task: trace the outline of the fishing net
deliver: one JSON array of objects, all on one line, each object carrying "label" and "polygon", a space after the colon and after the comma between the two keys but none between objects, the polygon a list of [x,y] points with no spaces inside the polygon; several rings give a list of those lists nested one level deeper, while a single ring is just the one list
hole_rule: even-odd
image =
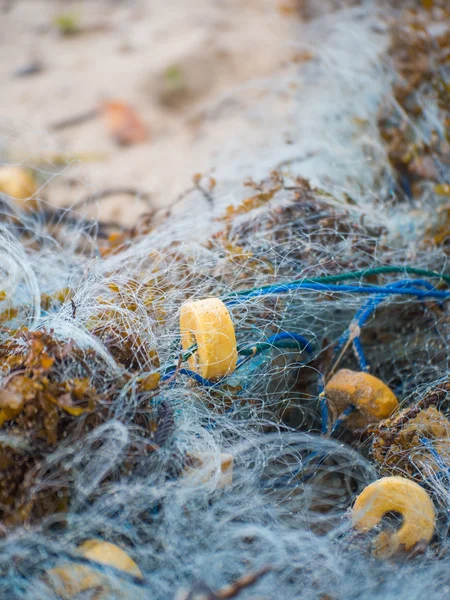
[{"label": "fishing net", "polygon": [[[450,586],[448,554],[450,438],[448,214],[449,178],[449,13],[443,1],[380,8],[371,5],[339,8],[307,24],[302,47],[309,50],[321,35],[310,61],[281,73],[279,80],[255,84],[265,94],[252,118],[265,120],[267,145],[224,148],[213,176],[197,176],[181,202],[159,215],[145,215],[131,230],[87,219],[79,209],[55,210],[42,202],[30,212],[3,194],[0,245],[0,351],[1,355],[0,430],[1,599],[63,598],[50,573],[57,566],[93,568],[103,579],[73,598],[227,598],[238,591],[225,587],[250,572],[261,573],[240,597],[333,599],[446,597]],[[371,536],[355,534],[348,511],[364,488],[383,475],[400,475],[419,483],[431,496],[438,516],[434,537],[420,552],[405,552],[383,562],[371,556]],[[223,377],[208,379],[193,367],[198,347],[182,348],[179,321],[183,305],[207,298],[220,298],[231,315],[237,343],[237,368]],[[341,411],[326,395],[327,383],[343,369],[374,375],[391,389],[400,405],[388,419],[358,422],[353,405]],[[76,549],[83,540],[99,538],[118,545],[135,560],[143,578],[82,558]],[[282,115],[271,113],[275,96],[286,93],[288,105]],[[293,145],[280,140],[280,124],[289,129]]]}]

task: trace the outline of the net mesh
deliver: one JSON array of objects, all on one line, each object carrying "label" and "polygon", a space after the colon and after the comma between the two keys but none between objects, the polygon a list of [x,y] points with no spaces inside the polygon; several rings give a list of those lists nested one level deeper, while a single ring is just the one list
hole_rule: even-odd
[{"label": "net mesh", "polygon": [[[299,140],[289,157],[277,137],[277,114],[268,126],[272,149],[255,153],[254,163],[231,156],[235,149],[224,149],[214,180],[204,176],[158,223],[148,214],[131,229],[118,230],[115,224],[90,221],[78,209],[56,210],[42,202],[32,212],[21,208],[10,198],[2,195],[0,240],[1,468],[0,598],[58,598],[48,570],[59,565],[87,565],[102,574],[102,583],[76,597],[139,598],[225,598],[223,587],[247,573],[269,566],[271,570],[240,594],[244,597],[324,599],[445,597],[449,585],[448,532],[450,445],[448,271],[448,60],[449,42],[445,2],[411,3],[407,6],[343,8],[308,25],[310,40],[326,32],[312,62],[272,83],[263,105],[269,110],[276,90],[288,90],[291,78],[310,83],[303,98],[291,91],[292,114],[284,114]],[[438,515],[435,537],[424,553],[406,553],[397,561],[378,561],[371,556],[370,535],[356,536],[348,513],[361,490],[382,475],[401,475],[420,483],[431,495]],[[211,382],[189,368],[188,358],[198,350],[181,351],[179,317],[185,302],[220,297],[228,308],[235,328],[239,359],[234,373]],[[400,401],[399,409],[389,419],[355,431],[347,427],[349,414],[338,414],[320,393],[332,374],[342,368],[369,372],[387,384]],[[75,550],[81,541],[99,537],[124,548],[140,567],[144,579],[83,559]],[[232,456],[232,479],[224,479],[223,455]]]}]

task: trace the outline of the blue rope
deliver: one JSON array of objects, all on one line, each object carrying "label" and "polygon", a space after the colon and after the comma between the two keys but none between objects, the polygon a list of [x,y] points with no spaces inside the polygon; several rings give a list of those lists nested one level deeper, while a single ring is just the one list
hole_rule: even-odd
[{"label": "blue rope", "polygon": [[313,347],[310,341],[300,334],[288,332],[282,332],[269,337],[266,341],[267,344],[274,345],[276,346],[278,342],[285,340],[297,342],[302,349],[310,354],[312,353]]},{"label": "blue rope", "polygon": [[[376,294],[376,298],[371,298],[362,308],[358,310],[352,323],[362,327],[385,297],[392,295],[411,295],[420,298],[434,298],[444,300],[450,299],[450,291],[437,291],[429,281],[416,279],[412,280],[406,279],[386,286],[348,285],[339,285],[303,282],[299,281],[251,290],[238,297],[225,301],[226,306],[239,304],[250,298],[286,293],[293,290],[307,290],[323,292],[343,292],[367,294]],[[312,353],[312,344],[302,335],[289,332],[281,332],[241,351],[244,353],[253,352],[240,360],[236,365],[236,369],[240,368],[260,352],[273,346],[282,345],[283,342],[293,342],[301,347],[302,351]],[[225,377],[215,382],[211,382],[190,369],[182,368],[177,372],[181,375],[187,376],[205,387],[217,387],[224,381]],[[353,341],[353,346],[361,369],[366,371],[368,367],[360,339],[357,335]],[[328,433],[328,404],[326,399],[323,395],[320,401],[322,433]],[[334,354],[341,349],[348,340],[350,335],[349,327],[339,339],[335,347]],[[177,370],[174,365],[165,372],[161,379],[162,382],[171,378]],[[323,379],[319,384],[319,395],[323,392],[324,384]],[[343,418],[334,424],[332,432],[342,423]],[[347,410],[355,410],[350,406]],[[415,287],[411,284],[425,288]],[[345,410],[343,415],[347,416]]]},{"label": "blue rope", "polygon": [[[385,299],[385,295],[379,295],[374,298],[370,298],[363,307],[357,311],[351,325],[361,328],[372,314],[380,303]],[[359,335],[352,340],[354,350],[361,370],[368,372],[368,365]],[[320,401],[321,419],[321,430],[323,434],[328,434],[328,422],[329,418],[328,403],[326,397],[323,395]],[[351,334],[351,329],[349,326],[340,337],[337,342],[333,351],[332,362],[343,347],[348,341]],[[342,421],[337,420],[333,427],[331,434],[342,424]],[[325,389],[323,380],[320,385],[319,395]],[[354,406],[351,411],[355,410]]]},{"label": "blue rope", "polygon": [[[376,309],[386,298],[386,294],[383,293],[371,298],[357,311],[351,324],[361,329]],[[425,297],[430,293],[434,294],[436,291],[432,284],[425,280],[412,280],[406,279],[390,284],[384,288],[392,294],[403,293],[410,290],[409,285],[412,281],[418,286],[426,288],[425,291],[420,289],[421,295],[417,297]],[[353,349],[358,360],[359,366],[362,371],[368,371],[368,365],[359,334],[352,341]],[[322,397],[320,402],[321,416],[321,425],[322,433],[328,433],[328,406],[326,398]],[[351,332],[351,327],[348,327],[338,340],[333,351],[333,360],[341,349],[349,339]],[[319,394],[323,391],[324,387],[322,384]],[[446,292],[450,296],[450,292]],[[335,426],[332,431],[335,431]]]},{"label": "blue rope", "polygon": [[[281,332],[270,337],[263,341],[248,347],[247,349],[243,349],[242,352],[250,352],[254,347],[255,351],[249,354],[237,362],[235,370],[237,370],[263,350],[270,349],[279,345],[282,347],[284,342],[289,342],[288,348],[296,348],[300,347],[302,351],[306,351],[310,354],[313,348],[311,342],[301,335],[296,333],[286,332]],[[227,376],[213,382],[204,378],[199,374],[187,368],[182,368],[178,370],[178,374],[189,377],[198,383],[206,387],[216,387],[223,383]],[[169,380],[176,373],[177,369],[174,365],[166,370],[161,378],[161,382]]]},{"label": "blue rope", "polygon": [[303,336],[299,334],[290,332],[280,332],[262,341],[241,349],[238,348],[238,352],[244,354],[250,354],[253,356],[262,351],[274,347],[285,348],[283,347],[292,348],[296,348],[300,347],[302,351],[305,351],[311,354],[313,350],[313,344]]},{"label": "blue rope", "polygon": [[334,423],[331,430],[330,435],[336,432],[345,421],[348,416],[353,413],[356,409],[357,408],[353,405],[349,405],[342,413],[340,416]]},{"label": "blue rope", "polygon": [[[427,282],[420,280],[405,280],[386,286],[348,285],[325,284],[302,282],[294,282],[275,285],[263,288],[259,288],[249,291],[242,295],[225,301],[226,306],[231,306],[242,303],[251,298],[268,296],[282,294],[297,290],[306,290],[330,293],[335,292],[343,292],[367,294],[379,294],[384,296],[395,295],[408,295],[415,296],[419,298],[433,298],[445,300],[450,299],[450,291],[443,291],[437,290]],[[425,285],[428,289],[424,290],[413,286],[409,287],[401,287],[401,284],[410,284],[415,283],[419,285]]]},{"label": "blue rope", "polygon": [[[215,387],[221,384],[224,378],[218,380],[213,382],[209,380],[204,378],[197,373],[189,369],[182,368],[178,370],[178,374],[183,375],[189,377],[198,383],[206,387]],[[165,381],[171,378],[177,371],[176,367],[172,367],[168,370],[167,370],[161,378],[161,382]]]},{"label": "blue rope", "polygon": [[321,431],[323,435],[327,435],[328,433],[328,426],[329,414],[328,403],[327,399],[324,394],[320,399],[321,426]]},{"label": "blue rope", "polygon": [[361,370],[367,372],[368,372],[369,368],[359,335],[353,341],[353,349],[356,356]]}]

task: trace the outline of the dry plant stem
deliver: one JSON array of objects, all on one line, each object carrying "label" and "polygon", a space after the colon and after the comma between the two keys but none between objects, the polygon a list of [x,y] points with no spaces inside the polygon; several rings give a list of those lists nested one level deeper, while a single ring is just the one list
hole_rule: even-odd
[{"label": "dry plant stem", "polygon": [[253,585],[261,579],[265,575],[272,570],[271,566],[267,565],[255,572],[245,575],[237,580],[233,583],[215,592],[216,599],[224,600],[234,598],[243,590]]},{"label": "dry plant stem", "polygon": [[350,334],[348,339],[334,363],[324,378],[326,383],[334,375],[343,357],[350,346],[353,342],[356,337],[360,334],[360,330],[358,326],[354,324],[351,324],[350,329]]},{"label": "dry plant stem", "polygon": [[328,381],[335,373],[341,361],[347,350],[350,346],[353,340],[352,341],[351,335],[344,345],[340,353],[331,367],[329,371],[324,378],[325,382],[329,382]]},{"label": "dry plant stem", "polygon": [[81,207],[86,206],[113,196],[124,195],[134,196],[146,204],[149,202],[151,197],[149,193],[141,191],[135,188],[125,187],[119,187],[117,188],[107,188],[89,195],[75,203],[70,207],[73,209],[78,209]]},{"label": "dry plant stem", "polygon": [[61,120],[49,125],[49,129],[55,131],[59,131],[79,125],[83,124],[96,118],[99,114],[99,109],[95,108],[84,112],[74,116]]},{"label": "dry plant stem", "polygon": [[294,158],[284,160],[280,162],[275,166],[277,170],[282,168],[283,167],[290,166],[291,164],[300,163],[310,159],[314,157],[318,154],[318,150],[313,152],[309,152],[303,156],[293,157]]},{"label": "dry plant stem", "polygon": [[209,204],[213,204],[214,200],[211,194],[205,190],[203,186],[199,185],[201,184],[197,182],[195,182],[195,188],[199,190],[205,198]]}]

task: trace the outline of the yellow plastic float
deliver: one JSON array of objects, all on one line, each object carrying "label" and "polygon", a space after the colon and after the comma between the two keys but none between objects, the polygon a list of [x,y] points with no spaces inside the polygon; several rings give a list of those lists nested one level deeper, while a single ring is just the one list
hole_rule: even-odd
[{"label": "yellow plastic float", "polygon": [[354,430],[387,418],[398,408],[397,398],[387,385],[379,379],[365,372],[357,372],[347,369],[340,369],[327,383],[324,390],[327,400],[334,407],[337,417],[351,405],[355,406],[355,412],[349,415],[344,423],[349,430]]},{"label": "yellow plastic float", "polygon": [[192,370],[206,379],[212,380],[221,378],[233,372],[237,362],[237,347],[235,333],[230,313],[224,303],[219,298],[210,298],[192,302],[189,302],[182,306],[180,317],[180,328],[183,351],[189,350],[196,343],[197,349],[188,360],[189,365]]},{"label": "yellow plastic float", "polygon": [[37,185],[35,179],[27,169],[18,166],[4,165],[0,167],[0,193],[4,193],[20,203],[21,206],[31,208],[35,206],[35,202],[29,202],[25,204],[25,201],[32,198],[37,191]]},{"label": "yellow plastic float", "polygon": [[[105,600],[111,597],[112,591],[109,585],[107,576],[94,568],[83,564],[69,564],[51,569],[47,574],[47,579],[57,595],[64,600],[68,600],[81,593],[98,588],[98,592],[93,591],[95,600]],[[87,540],[77,548],[77,552],[83,557],[100,564],[120,570],[138,578],[142,578],[142,574],[136,563],[130,558],[126,552],[114,544],[100,540]],[[122,597],[114,595],[114,597]]]},{"label": "yellow plastic float", "polygon": [[386,558],[402,550],[407,551],[411,550],[420,542],[428,544],[434,533],[436,517],[432,500],[426,491],[416,483],[403,477],[394,476],[380,479],[367,486],[357,498],[352,511],[352,523],[355,530],[362,532],[368,532],[378,525],[386,514],[394,512],[400,513],[403,518],[402,524],[396,532],[382,532],[375,537],[374,544],[374,555],[379,558]]}]

